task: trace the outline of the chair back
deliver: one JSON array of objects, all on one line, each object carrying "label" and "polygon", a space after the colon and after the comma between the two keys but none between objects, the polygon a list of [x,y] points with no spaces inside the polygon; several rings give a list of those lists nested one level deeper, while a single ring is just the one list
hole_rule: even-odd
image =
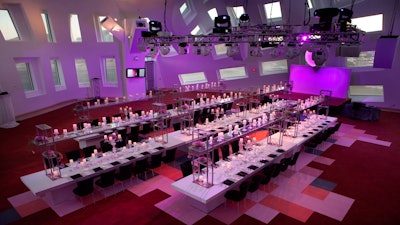
[{"label": "chair back", "polygon": [[159,153],[151,156],[151,165],[150,163],[151,168],[156,168],[161,166],[162,158],[162,152]]},{"label": "chair back", "polygon": [[92,178],[90,178],[85,180],[79,181],[77,183],[77,187],[74,192],[79,195],[82,196],[88,195],[94,191],[93,181],[94,179]]},{"label": "chair back", "polygon": [[69,159],[74,159],[72,160],[77,161],[80,157],[81,159],[81,154],[79,149],[75,150],[74,150],[66,152],[66,157],[69,161]]},{"label": "chair back", "polygon": [[169,163],[174,161],[175,160],[176,152],[177,149],[175,148],[171,149],[166,151],[166,155],[164,159],[163,158],[164,163]]},{"label": "chair back", "polygon": [[180,165],[181,170],[183,175],[183,177],[185,177],[192,174],[193,172],[193,170],[192,165],[190,160],[188,160],[186,161],[181,164]]},{"label": "chair back", "polygon": [[227,144],[221,147],[222,155],[223,159],[224,159],[228,158],[229,154],[229,144]]},{"label": "chair back", "polygon": [[100,143],[101,148],[102,152],[107,152],[112,150],[112,145],[107,142],[106,143],[103,139]]},{"label": "chair back", "polygon": [[127,164],[129,165],[122,166],[119,168],[119,172],[117,178],[120,180],[125,180],[131,178],[132,174],[132,168],[131,164]]},{"label": "chair back", "polygon": [[110,186],[114,184],[114,176],[115,170],[114,170],[107,172],[100,175],[101,176],[101,180],[102,184],[106,187],[106,186]]},{"label": "chair back", "polygon": [[94,145],[90,145],[92,146],[89,146],[82,148],[82,150],[84,154],[85,158],[90,157],[91,157],[91,155],[94,151],[95,148],[96,150],[96,146]]}]

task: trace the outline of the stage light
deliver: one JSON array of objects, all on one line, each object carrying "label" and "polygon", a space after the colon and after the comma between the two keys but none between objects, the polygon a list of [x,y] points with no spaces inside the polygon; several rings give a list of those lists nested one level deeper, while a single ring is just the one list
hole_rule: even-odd
[{"label": "stage light", "polygon": [[163,55],[168,55],[170,51],[170,45],[168,44],[163,44],[160,48],[160,53]]},{"label": "stage light", "polygon": [[252,43],[250,44],[250,48],[249,52],[251,56],[258,57],[262,57],[263,55],[263,53],[260,45],[256,43]]},{"label": "stage light", "polygon": [[340,31],[342,32],[346,32],[348,29],[348,25],[351,24],[351,20],[353,13],[353,11],[349,9],[343,8],[342,7],[339,11],[339,17],[338,22],[340,26]]},{"label": "stage light", "polygon": [[313,67],[319,67],[323,65],[326,61],[328,59],[329,53],[329,49],[325,46],[315,46],[317,47],[313,47],[312,50],[307,50],[305,53],[305,59],[307,63],[308,64]]},{"label": "stage light", "polygon": [[314,11],[314,16],[318,18],[319,18],[319,24],[314,24],[312,27],[312,29],[320,31],[330,31],[332,27],[332,18],[338,15],[339,13],[339,9],[337,8],[325,8],[321,9],[318,9]]},{"label": "stage light", "polygon": [[162,31],[162,26],[161,22],[157,21],[149,21],[149,31],[155,35],[157,35],[158,32]]},{"label": "stage light", "polygon": [[208,56],[211,52],[210,44],[202,44],[201,47],[201,54],[204,56]]},{"label": "stage light", "polygon": [[214,33],[220,33],[222,34],[231,33],[231,24],[230,17],[227,15],[223,15],[215,17],[214,22],[213,34]]},{"label": "stage light", "polygon": [[239,47],[237,43],[227,43],[226,45],[227,49],[227,53],[226,51],[227,56],[231,57],[239,53]]},{"label": "stage light", "polygon": [[248,14],[245,13],[243,14],[239,17],[239,26],[242,27],[246,27],[250,25],[250,18]]},{"label": "stage light", "polygon": [[182,42],[178,44],[178,54],[179,54],[183,55],[188,53],[189,49],[188,48],[188,44],[186,42]]}]

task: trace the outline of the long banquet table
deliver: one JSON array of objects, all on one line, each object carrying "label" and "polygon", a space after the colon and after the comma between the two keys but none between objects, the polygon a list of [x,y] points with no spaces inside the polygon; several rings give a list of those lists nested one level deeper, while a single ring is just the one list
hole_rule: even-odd
[{"label": "long banquet table", "polygon": [[[194,182],[194,178],[191,174],[171,184],[173,188],[189,197],[190,204],[194,207],[206,213],[210,212],[217,207],[225,202],[224,194],[229,190],[234,188],[242,182],[272,163],[278,163],[282,158],[300,150],[301,145],[308,140],[329,127],[338,118],[330,117],[318,116],[313,123],[304,126],[305,122],[299,129],[298,137],[284,136],[283,145],[279,146],[267,143],[267,139],[257,142],[252,151],[243,151],[239,153],[241,156],[230,157],[230,162],[222,161],[217,162],[218,167],[214,169],[214,185],[208,188],[202,186]],[[271,136],[273,143],[278,143],[278,133]],[[229,170],[227,164],[232,164]]]}]

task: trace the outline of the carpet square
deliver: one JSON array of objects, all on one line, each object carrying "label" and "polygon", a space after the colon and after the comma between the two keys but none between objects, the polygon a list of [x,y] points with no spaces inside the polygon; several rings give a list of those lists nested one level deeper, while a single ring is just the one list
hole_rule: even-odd
[{"label": "carpet square", "polygon": [[298,220],[302,222],[306,222],[313,212],[312,210],[306,208],[294,203],[290,202],[286,200],[272,195],[269,195],[259,203],[264,205],[280,212],[288,216]]},{"label": "carpet square", "polygon": [[181,170],[179,170],[173,167],[169,166],[165,164],[162,164],[161,167],[155,169],[154,171],[158,174],[162,175],[169,178],[170,179],[175,181],[181,178],[182,178],[182,174]]},{"label": "carpet square", "polygon": [[339,145],[347,147],[351,147],[354,142],[356,141],[357,137],[353,138],[343,136],[343,137],[338,138],[336,142],[334,143],[337,145]]},{"label": "carpet square", "polygon": [[322,156],[319,156],[315,158],[314,161],[315,162],[316,162],[327,165],[330,165],[336,160]]},{"label": "carpet square", "polygon": [[314,177],[318,177],[324,172],[321,170],[317,169],[307,166],[303,167],[300,171],[302,173],[310,175]]},{"label": "carpet square", "polygon": [[25,217],[30,215],[47,208],[50,207],[41,199],[37,199],[25,204],[15,207],[16,211],[18,212],[21,217]]},{"label": "carpet square", "polygon": [[333,191],[333,190],[337,185],[338,184],[319,178],[316,179],[310,184],[316,187],[324,189],[328,191]]},{"label": "carpet square", "polygon": [[271,222],[279,213],[280,212],[276,210],[261,204],[257,204],[252,207],[252,208],[248,210],[245,214],[254,218],[262,222],[267,223]]},{"label": "carpet square", "polygon": [[391,143],[391,142],[379,140],[373,138],[359,137],[358,140],[361,141],[373,144],[381,145],[383,146],[390,147]]},{"label": "carpet square", "polygon": [[33,195],[34,194],[30,191],[28,191],[8,198],[8,200],[14,208],[15,207],[20,206],[28,203],[35,200],[39,199],[37,196]]},{"label": "carpet square", "polygon": [[329,194],[330,192],[324,189],[319,188],[312,185],[308,185],[302,192],[302,193],[318,199],[324,200]]},{"label": "carpet square", "polygon": [[13,222],[21,218],[17,211],[13,208],[6,210],[0,212],[0,225],[5,225]]},{"label": "carpet square", "polygon": [[238,204],[235,202],[231,201],[227,201],[226,204],[223,204],[218,207],[211,212],[210,211],[209,215],[218,220],[226,224],[230,224],[240,217],[243,213],[240,206],[244,205],[244,202],[240,202],[239,210],[238,208]]}]

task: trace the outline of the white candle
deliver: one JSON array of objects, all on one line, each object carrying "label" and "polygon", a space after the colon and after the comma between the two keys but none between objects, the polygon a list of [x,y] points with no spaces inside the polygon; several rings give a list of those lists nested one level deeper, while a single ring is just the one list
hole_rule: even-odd
[{"label": "white candle", "polygon": [[59,133],[58,129],[54,129],[54,134],[56,135],[60,134]]},{"label": "white candle", "polygon": [[97,154],[98,152],[98,150],[96,149],[94,149],[94,154]]},{"label": "white candle", "polygon": [[63,129],[63,133],[64,135],[67,134],[67,129]]},{"label": "white candle", "polygon": [[107,140],[108,139],[107,135],[104,135],[104,140]]},{"label": "white candle", "polygon": [[76,130],[77,130],[77,124],[73,124],[73,129]]},{"label": "white candle", "polygon": [[69,159],[69,163],[70,165],[73,164],[74,160],[73,162],[73,159]]},{"label": "white candle", "polygon": [[132,141],[130,140],[128,140],[128,145],[132,145]]}]

